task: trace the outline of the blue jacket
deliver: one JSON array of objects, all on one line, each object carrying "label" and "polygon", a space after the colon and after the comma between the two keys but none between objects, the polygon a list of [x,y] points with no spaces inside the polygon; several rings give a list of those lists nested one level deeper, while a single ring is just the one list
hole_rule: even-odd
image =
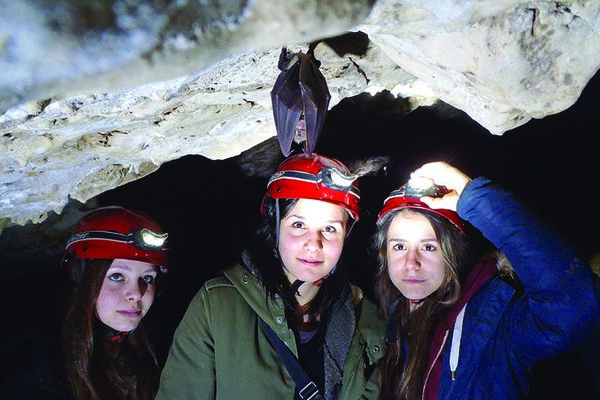
[{"label": "blue jacket", "polygon": [[495,278],[486,283],[470,300],[465,311],[459,357],[454,380],[452,378],[449,363],[453,331],[450,331],[442,352],[442,373],[438,391],[438,399],[522,399],[528,397],[530,376],[533,365],[542,360],[565,352],[579,344],[600,325],[600,280],[579,256],[576,249],[561,238],[509,194],[485,178],[477,178],[468,185],[462,193],[457,206],[459,215],[478,229],[507,256],[524,286],[525,293],[518,292],[502,280]]}]

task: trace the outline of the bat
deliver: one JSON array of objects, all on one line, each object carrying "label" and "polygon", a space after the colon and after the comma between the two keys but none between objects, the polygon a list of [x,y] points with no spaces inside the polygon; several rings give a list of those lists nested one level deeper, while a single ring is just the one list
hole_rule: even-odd
[{"label": "bat", "polygon": [[290,54],[284,46],[279,57],[278,67],[281,71],[271,92],[272,107],[278,138],[283,155],[287,157],[291,152],[292,142],[303,143],[304,154],[310,155],[313,151],[322,128],[331,97],[325,78],[319,69],[321,63],[313,56],[316,43],[310,45],[306,55],[302,52]]}]

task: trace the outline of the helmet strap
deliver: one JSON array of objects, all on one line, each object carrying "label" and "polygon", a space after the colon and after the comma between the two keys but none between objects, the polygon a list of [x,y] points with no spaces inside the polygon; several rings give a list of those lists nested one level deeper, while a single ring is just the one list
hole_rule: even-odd
[{"label": "helmet strap", "polygon": [[284,303],[290,310],[294,310],[295,298],[295,297],[298,293],[298,290],[301,285],[305,282],[297,279],[290,287],[284,295],[283,298]]},{"label": "helmet strap", "polygon": [[114,331],[114,334],[109,333],[108,337],[110,342],[117,342],[121,340],[128,335],[129,335],[130,332],[124,331]]},{"label": "helmet strap", "polygon": [[278,252],[279,241],[280,231],[280,216],[279,199],[275,199],[275,237],[276,239],[275,244],[275,248]]},{"label": "helmet strap", "polygon": [[128,331],[119,331],[103,323],[97,315],[95,319],[97,321],[102,332],[104,332],[105,337],[111,342],[118,342],[127,336],[135,331],[135,329]]},{"label": "helmet strap", "polygon": [[337,267],[337,265],[333,267],[330,272],[325,275],[320,279],[314,282],[313,285],[318,287],[321,286],[324,281],[328,278],[336,271]]},{"label": "helmet strap", "polygon": [[326,275],[322,277],[322,278],[318,280],[313,283],[314,286],[321,286],[324,280],[328,278],[329,276],[329,274],[326,274]]},{"label": "helmet strap", "polygon": [[350,219],[349,225],[346,231],[346,237],[348,237],[352,229],[356,222],[355,218],[348,212],[349,216],[349,221]]}]

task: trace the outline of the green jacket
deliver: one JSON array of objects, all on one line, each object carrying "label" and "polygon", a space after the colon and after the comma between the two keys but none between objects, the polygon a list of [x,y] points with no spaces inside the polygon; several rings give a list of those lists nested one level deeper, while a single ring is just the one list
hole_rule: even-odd
[{"label": "green jacket", "polygon": [[[224,276],[207,281],[192,301],[181,323],[177,329],[166,365],[162,373],[159,391],[156,400],[211,399],[235,400],[240,399],[294,399],[295,384],[258,323],[258,315],[271,326],[284,343],[297,355],[295,335],[288,327],[285,318],[283,300],[268,298],[262,285],[249,271],[236,264],[226,270]],[[377,307],[363,296],[359,288],[353,286],[352,297],[357,328],[352,336],[342,371],[342,387],[338,395],[337,400],[360,399],[376,399],[378,395],[378,372],[377,363],[384,353],[384,322],[378,318]],[[368,383],[364,375],[369,375]]]}]

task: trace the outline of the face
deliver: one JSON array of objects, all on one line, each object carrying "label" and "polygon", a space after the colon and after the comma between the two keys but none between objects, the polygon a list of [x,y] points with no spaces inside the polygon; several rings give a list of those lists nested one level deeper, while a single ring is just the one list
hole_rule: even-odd
[{"label": "face", "polygon": [[388,270],[391,281],[406,299],[419,300],[428,296],[438,289],[445,279],[447,267],[442,254],[440,244],[436,238],[432,225],[423,215],[412,212],[401,212],[392,219],[387,236]]},{"label": "face", "polygon": [[284,271],[291,284],[297,279],[307,282],[315,282],[321,280],[324,276],[328,275],[337,263],[342,252],[346,231],[347,211],[341,207],[333,204],[317,200],[307,199],[299,199],[287,215],[281,220],[280,227],[279,252],[284,265]]},{"label": "face", "polygon": [[130,331],[136,328],[149,309],[153,302],[155,293],[155,283],[158,267],[148,263],[138,261],[121,259],[115,259],[108,270],[96,302],[96,312],[99,319],[105,324],[118,331]]}]

